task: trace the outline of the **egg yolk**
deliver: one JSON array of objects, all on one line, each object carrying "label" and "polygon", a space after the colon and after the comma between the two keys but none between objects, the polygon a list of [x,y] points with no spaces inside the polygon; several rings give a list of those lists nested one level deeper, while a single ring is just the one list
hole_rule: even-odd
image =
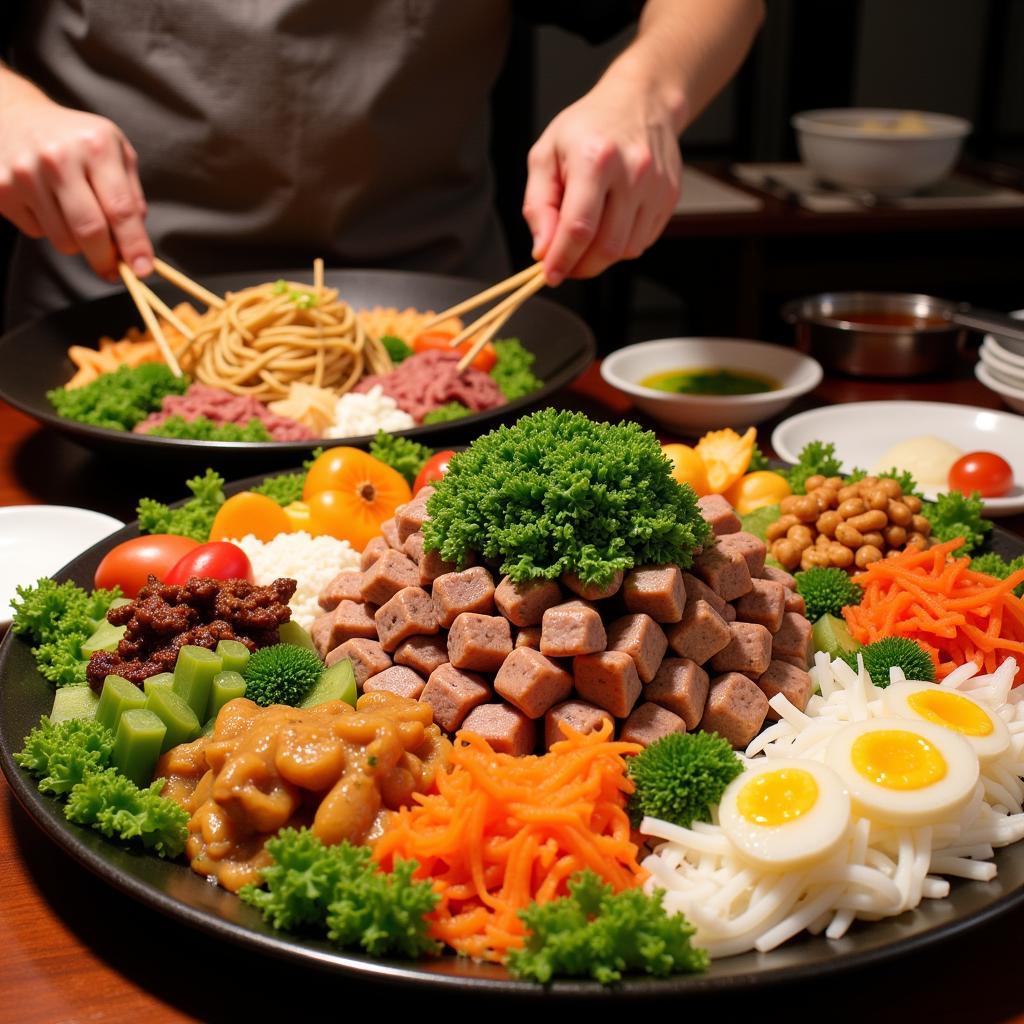
[{"label": "egg yolk", "polygon": [[910,790],[921,789],[940,781],[947,773],[947,764],[941,753],[923,737],[912,732],[899,730],[877,730],[861,734],[852,745],[851,758],[855,770],[871,782],[883,788],[895,790]]},{"label": "egg yolk", "polygon": [[742,817],[753,824],[770,827],[786,824],[811,810],[817,801],[819,787],[812,774],[804,770],[789,768],[759,774],[744,785],[737,797],[737,809]]},{"label": "egg yolk", "polygon": [[985,712],[971,701],[960,695],[936,688],[930,691],[919,691],[911,694],[907,699],[908,706],[922,718],[965,735],[978,737],[990,735],[993,731],[993,725]]}]

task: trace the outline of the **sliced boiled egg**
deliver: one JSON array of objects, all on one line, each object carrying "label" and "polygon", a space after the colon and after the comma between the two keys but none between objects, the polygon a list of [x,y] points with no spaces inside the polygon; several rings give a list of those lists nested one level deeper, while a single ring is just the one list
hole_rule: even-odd
[{"label": "sliced boiled egg", "polygon": [[882,701],[885,712],[893,716],[936,724],[961,735],[971,746],[980,760],[985,761],[997,758],[1009,748],[1011,740],[1010,733],[1002,719],[970,695],[929,683],[908,682],[895,683],[884,691]]},{"label": "sliced boiled egg", "polygon": [[879,718],[850,724],[835,734],[825,751],[825,762],[836,771],[848,788],[855,812],[882,824],[916,826],[947,820],[967,803],[978,782],[980,768],[977,756],[965,739],[945,727],[922,721],[911,721],[905,718]]},{"label": "sliced boiled egg", "polygon": [[719,806],[719,823],[742,858],[763,867],[781,870],[824,858],[833,852],[846,835],[850,821],[850,801],[842,781],[836,773],[821,763],[807,760],[774,758],[762,760],[742,773],[725,790]]}]

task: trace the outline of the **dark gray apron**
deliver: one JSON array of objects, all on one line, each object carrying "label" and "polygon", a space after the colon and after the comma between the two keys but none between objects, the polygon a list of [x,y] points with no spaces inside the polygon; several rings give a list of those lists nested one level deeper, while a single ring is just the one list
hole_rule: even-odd
[{"label": "dark gray apron", "polygon": [[[119,126],[140,154],[140,178],[150,206],[147,225],[159,255],[191,274],[233,270],[258,271],[310,264],[318,254],[331,266],[380,266],[497,277],[507,270],[507,255],[492,204],[492,183],[488,163],[488,97],[504,57],[511,13],[506,0],[31,0],[13,40],[13,65],[61,104],[107,116]],[[61,257],[47,242],[20,238],[12,261],[8,316],[11,323],[111,289],[78,258]]]}]

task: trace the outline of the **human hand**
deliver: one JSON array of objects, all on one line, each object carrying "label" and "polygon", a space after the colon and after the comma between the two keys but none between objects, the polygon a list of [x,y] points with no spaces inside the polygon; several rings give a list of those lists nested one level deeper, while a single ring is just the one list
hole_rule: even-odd
[{"label": "human hand", "polygon": [[630,89],[620,81],[601,81],[592,91],[557,115],[530,150],[523,213],[534,237],[533,258],[542,259],[548,284],[557,285],[567,277],[593,277],[620,259],[635,259],[659,237],[673,210],[679,194],[682,166],[675,125],[679,116],[652,91]]},{"label": "human hand", "polygon": [[152,272],[153,249],[144,225],[146,205],[137,171],[137,155],[118,127],[104,117],[59,106],[14,73],[2,70],[3,128],[0,132],[0,213],[26,234],[34,238],[46,237],[64,255],[82,253],[97,274],[112,282],[118,281],[117,264],[122,259],[142,278]]}]

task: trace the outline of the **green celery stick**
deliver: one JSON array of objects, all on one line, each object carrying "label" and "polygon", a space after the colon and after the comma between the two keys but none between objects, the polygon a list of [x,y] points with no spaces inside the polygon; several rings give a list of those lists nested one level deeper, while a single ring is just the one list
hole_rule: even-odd
[{"label": "green celery stick", "polygon": [[214,652],[222,659],[224,670],[239,673],[243,672],[248,662],[250,655],[248,648],[238,640],[219,640]]},{"label": "green celery stick", "polygon": [[73,719],[92,719],[96,717],[97,708],[99,704],[99,698],[88,685],[73,685],[58,688],[55,693],[53,706],[49,716],[51,722],[55,724],[62,721]]},{"label": "green celery stick", "polygon": [[311,637],[306,630],[293,620],[288,620],[279,627],[279,642],[292,644],[312,650],[316,649]]},{"label": "green celery stick", "polygon": [[223,669],[222,659],[212,651],[193,645],[185,645],[179,651],[174,672],[174,691],[185,700],[200,719],[204,717],[208,706],[213,677]]},{"label": "green celery stick", "polygon": [[146,708],[154,713],[166,725],[166,735],[163,742],[161,753],[179,744],[190,742],[198,737],[200,730],[200,721],[186,701],[169,687],[159,685],[151,691],[147,699]]},{"label": "green celery stick", "polygon": [[149,784],[168,729],[157,715],[148,710],[135,708],[124,712],[118,724],[112,758],[112,764],[141,788]]},{"label": "green celery stick", "polygon": [[355,707],[357,695],[356,681],[352,664],[348,658],[344,658],[323,670],[319,679],[298,706],[302,708],[310,708],[329,701],[342,700]]},{"label": "green celery stick", "polygon": [[143,688],[146,695],[150,696],[153,691],[160,688],[169,689],[173,687],[174,675],[170,672],[163,672],[150,677],[144,680]]},{"label": "green celery stick", "polygon": [[238,671],[226,670],[217,674],[213,679],[207,713],[207,719],[215,719],[222,707],[230,700],[244,696],[246,685],[242,676]]},{"label": "green celery stick", "polygon": [[146,696],[141,689],[122,677],[108,674],[103,684],[96,713],[96,719],[112,731],[116,733],[121,715],[128,710],[145,708]]}]

